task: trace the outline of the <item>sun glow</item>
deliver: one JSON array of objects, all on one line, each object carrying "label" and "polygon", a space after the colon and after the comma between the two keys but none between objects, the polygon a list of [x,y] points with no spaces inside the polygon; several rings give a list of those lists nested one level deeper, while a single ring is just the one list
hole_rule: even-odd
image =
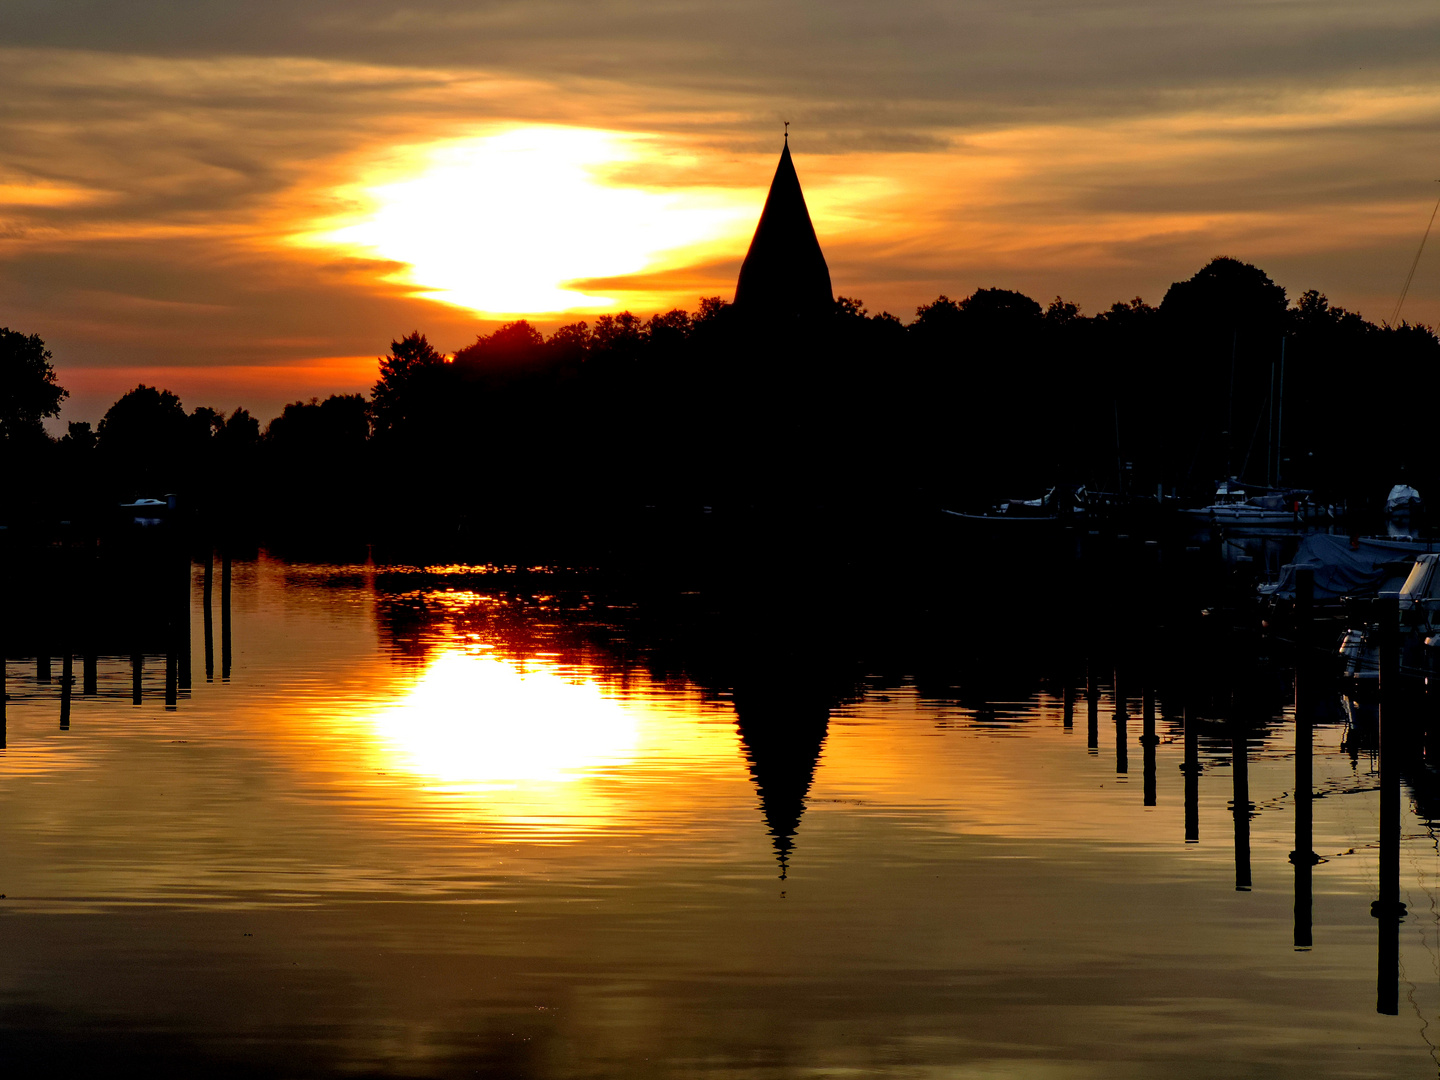
[{"label": "sun glow", "polygon": [[346,755],[331,764],[349,778],[362,777],[371,790],[400,794],[407,808],[423,806],[428,817],[489,823],[526,842],[562,842],[627,822],[637,829],[650,814],[664,813],[670,787],[662,781],[672,772],[690,777],[706,771],[743,784],[744,770],[736,771],[737,741],[728,710],[719,710],[715,722],[697,703],[619,693],[585,671],[537,658],[520,659],[495,653],[486,644],[460,643],[432,657],[418,678],[380,709],[329,717],[319,751],[339,745],[363,748],[359,759]]},{"label": "sun glow", "polygon": [[568,784],[633,761],[639,739],[638,718],[592,683],[567,679],[560,672],[543,667],[525,668],[491,655],[454,651],[437,656],[405,699],[373,718],[376,747],[392,767],[446,787],[471,791],[512,789],[523,786]]},{"label": "sun glow", "polygon": [[661,190],[632,184],[650,162],[668,171],[675,163],[673,154],[662,161],[654,138],[599,130],[562,127],[527,127],[397,152],[374,176],[339,192],[356,210],[352,215],[302,239],[401,264],[393,279],[414,287],[418,295],[495,316],[557,312],[614,307],[615,299],[586,288],[586,281],[659,271],[699,261],[709,247],[722,243],[741,249],[756,212],[751,193],[715,188],[684,187]]}]

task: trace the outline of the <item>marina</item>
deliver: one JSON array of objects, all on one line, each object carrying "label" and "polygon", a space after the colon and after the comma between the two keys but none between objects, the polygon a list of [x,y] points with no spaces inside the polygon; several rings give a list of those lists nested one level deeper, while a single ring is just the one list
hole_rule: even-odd
[{"label": "marina", "polygon": [[1111,580],[1112,602],[1037,629],[995,596],[931,583],[927,600],[834,601],[876,583],[853,569],[759,609],[756,592],[630,585],[565,567],[298,561],[261,552],[185,559],[184,631],[159,651],[100,645],[72,691],[58,659],[9,655],[0,829],[9,856],[0,883],[6,1041],[46,1060],[77,1062],[103,1044],[157,1070],[198,1062],[211,1072],[298,1075],[361,1071],[419,1075],[479,1068],[543,1077],[638,1069],[643,1075],[796,1075],[817,1068],[906,1077],[927,1069],[1138,1077],[1179,1062],[1199,1076],[1256,1067],[1276,1076],[1418,1075],[1435,1066],[1427,1017],[1440,1008],[1432,725],[1423,695],[1349,710],[1319,657],[1249,627],[1216,628]]}]

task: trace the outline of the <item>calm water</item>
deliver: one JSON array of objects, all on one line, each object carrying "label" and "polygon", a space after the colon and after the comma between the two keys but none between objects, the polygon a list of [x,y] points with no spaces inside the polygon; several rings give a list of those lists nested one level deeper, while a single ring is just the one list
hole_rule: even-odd
[{"label": "calm water", "polygon": [[1067,728],[1061,683],[1042,679],[1008,701],[932,690],[905,669],[869,673],[835,704],[774,688],[737,708],[727,686],[695,675],[637,626],[644,608],[605,600],[557,578],[556,591],[509,592],[496,574],[289,564],[264,556],[234,565],[230,679],[224,678],[218,573],[213,599],[213,681],[207,681],[198,566],[192,603],[191,690],[166,709],[164,656],[143,656],[140,704],[132,704],[132,658],[101,656],[94,695],[81,695],[81,663],[67,731],[59,727],[59,681],[39,683],[34,660],[9,661],[8,747],[0,753],[0,1034],[9,1060],[51,1075],[81,1065],[203,1075],[398,1075],[831,1077],[1435,1076],[1440,1032],[1440,858],[1433,830],[1403,793],[1399,1015],[1377,1014],[1377,777],[1371,756],[1342,749],[1343,724],[1316,728],[1313,948],[1294,947],[1293,726],[1278,714],[1247,743],[1251,889],[1237,891],[1234,754],[1216,726],[1201,740],[1197,816],[1187,829],[1181,719],[1161,696],[1153,806],[1146,806],[1140,716],[1118,728],[1109,676],[1099,681],[1098,746],[1089,749],[1083,686]]}]

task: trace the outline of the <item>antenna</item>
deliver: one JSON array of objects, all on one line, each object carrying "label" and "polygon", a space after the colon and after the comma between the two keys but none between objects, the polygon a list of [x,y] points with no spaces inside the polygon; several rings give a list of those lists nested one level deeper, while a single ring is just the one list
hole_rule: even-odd
[{"label": "antenna", "polygon": [[[1434,222],[1437,212],[1440,212],[1440,198],[1435,205],[1420,244],[1406,278],[1390,321],[1392,326],[1398,326],[1400,313],[1407,295],[1420,258]],[[1440,179],[1435,182],[1440,183]]]}]

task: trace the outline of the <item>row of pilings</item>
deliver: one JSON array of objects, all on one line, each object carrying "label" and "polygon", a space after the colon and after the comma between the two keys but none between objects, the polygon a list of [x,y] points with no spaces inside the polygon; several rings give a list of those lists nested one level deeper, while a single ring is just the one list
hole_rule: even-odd
[{"label": "row of pilings", "polygon": [[[1250,822],[1256,809],[1249,799],[1249,741],[1277,723],[1284,703],[1269,676],[1280,670],[1272,654],[1245,671],[1252,657],[1268,650],[1284,649],[1293,668],[1294,740],[1294,844],[1289,856],[1294,878],[1293,945],[1301,951],[1313,947],[1313,872],[1321,860],[1314,850],[1314,762],[1316,725],[1331,720],[1339,693],[1337,658],[1325,624],[1315,619],[1313,571],[1299,571],[1292,641],[1263,640],[1257,632],[1230,627],[1209,639],[1177,628],[1165,647],[1124,634],[1124,618],[1106,623],[1110,660],[1090,658],[1082,671],[1063,676],[1062,723],[1069,730],[1083,707],[1088,753],[1099,753],[1101,690],[1108,680],[1113,702],[1117,775],[1129,773],[1129,727],[1139,706],[1144,806],[1156,805],[1156,712],[1179,719],[1183,737],[1184,840],[1199,843],[1200,741],[1229,743],[1231,768],[1235,888],[1251,888]],[[1407,914],[1400,887],[1401,779],[1412,787],[1422,816],[1436,783],[1428,758],[1440,726],[1436,690],[1402,673],[1398,602],[1392,597],[1379,599],[1370,613],[1380,626],[1378,687],[1351,736],[1351,752],[1366,743],[1378,765],[1378,889],[1370,910],[1377,923],[1377,1012],[1397,1016],[1399,996],[1399,926]],[[1153,636],[1158,624],[1142,618],[1135,623]],[[1170,663],[1155,661],[1157,651],[1170,653]],[[1164,687],[1164,705],[1157,705],[1157,683]]]},{"label": "row of pilings", "polygon": [[128,667],[130,703],[139,707],[155,688],[147,689],[147,666],[162,662],[164,709],[174,711],[192,690],[192,612],[195,562],[201,564],[201,628],[206,682],[216,678],[215,578],[219,575],[219,664],[221,681],[229,681],[233,660],[231,555],[228,546],[201,540],[198,546],[182,523],[169,523],[116,536],[82,538],[42,544],[12,544],[0,550],[0,592],[4,601],[0,622],[0,749],[8,744],[7,702],[15,699],[7,683],[7,660],[33,662],[35,694],[53,693],[61,730],[69,730],[75,700],[116,695],[113,678],[105,680],[113,688],[101,692],[101,665]]}]

